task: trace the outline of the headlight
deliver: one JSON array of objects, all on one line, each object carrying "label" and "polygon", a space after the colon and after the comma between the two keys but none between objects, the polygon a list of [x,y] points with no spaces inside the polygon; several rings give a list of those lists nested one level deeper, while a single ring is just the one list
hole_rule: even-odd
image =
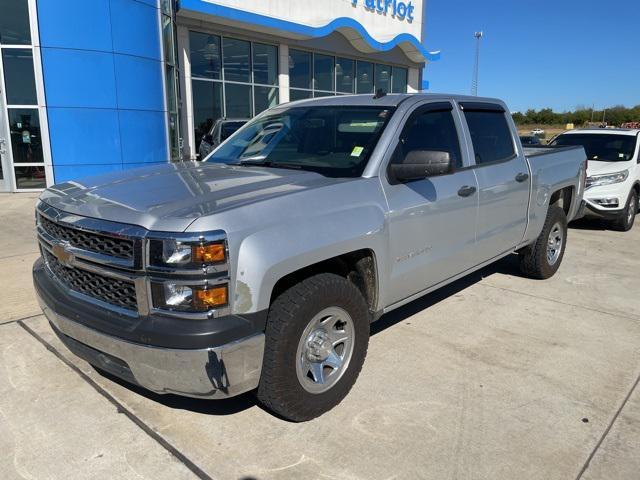
[{"label": "headlight", "polygon": [[149,253],[149,263],[151,266],[162,267],[190,269],[202,268],[204,266],[226,263],[226,244],[222,241],[208,242],[203,240],[197,241],[181,241],[169,239],[167,240],[150,240]]},{"label": "headlight", "polygon": [[629,174],[629,170],[623,170],[625,171],[617,172],[612,174],[598,175],[587,177],[586,187],[600,186],[614,184],[624,182],[628,178]]},{"label": "headlight", "polygon": [[168,310],[187,312],[205,312],[211,309],[225,307],[228,303],[228,288],[226,284],[222,285],[186,285],[168,281],[166,282],[153,282],[151,285],[153,307]]}]

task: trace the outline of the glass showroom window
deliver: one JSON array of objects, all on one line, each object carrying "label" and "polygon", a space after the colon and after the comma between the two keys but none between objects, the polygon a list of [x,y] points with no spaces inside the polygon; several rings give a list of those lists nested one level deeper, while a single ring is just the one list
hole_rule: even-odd
[{"label": "glass showroom window", "polygon": [[336,92],[350,94],[355,93],[355,61],[351,59],[336,57]]},{"label": "glass showroom window", "polygon": [[407,93],[407,69],[402,67],[396,67],[368,62],[291,49],[289,57],[290,101],[316,97],[329,96],[338,94],[371,93],[381,89],[386,93]]},{"label": "glass showroom window", "polygon": [[408,73],[407,68],[397,67],[393,67],[392,72],[392,93],[407,93]]},{"label": "glass showroom window", "polygon": [[191,70],[191,78],[196,152],[203,136],[207,134],[216,120],[222,118],[249,118],[277,104],[278,100],[278,51],[277,46],[205,33],[189,31]]},{"label": "glass showroom window", "polygon": [[28,2],[0,0],[0,67],[1,76],[0,83],[0,119],[0,190],[8,190],[12,186],[17,190],[43,189],[47,186],[39,106],[34,65],[34,52],[30,30],[30,23]]}]

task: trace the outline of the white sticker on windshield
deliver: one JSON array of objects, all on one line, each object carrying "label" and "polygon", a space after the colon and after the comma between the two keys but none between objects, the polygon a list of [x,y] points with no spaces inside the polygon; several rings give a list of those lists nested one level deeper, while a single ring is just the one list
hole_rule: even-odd
[{"label": "white sticker on windshield", "polygon": [[352,151],[351,154],[352,157],[359,157],[362,153],[364,149],[364,147],[359,146],[355,146]]},{"label": "white sticker on windshield", "polygon": [[619,158],[624,158],[624,154],[622,153],[620,153],[618,154]]}]

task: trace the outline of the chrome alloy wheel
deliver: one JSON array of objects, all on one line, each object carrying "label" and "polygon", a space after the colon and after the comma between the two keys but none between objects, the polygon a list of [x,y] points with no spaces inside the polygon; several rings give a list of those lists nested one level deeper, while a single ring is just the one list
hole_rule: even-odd
[{"label": "chrome alloy wheel", "polygon": [[564,231],[560,222],[556,222],[551,229],[548,240],[547,249],[547,260],[549,265],[551,266],[555,264],[560,256],[562,250],[564,235]]},{"label": "chrome alloy wheel", "polygon": [[355,331],[352,318],[344,309],[337,307],[330,307],[324,309],[314,316],[305,329],[299,342],[296,357],[296,372],[298,380],[305,390],[314,394],[324,393],[334,386],[340,379],[348,367],[354,349]]}]

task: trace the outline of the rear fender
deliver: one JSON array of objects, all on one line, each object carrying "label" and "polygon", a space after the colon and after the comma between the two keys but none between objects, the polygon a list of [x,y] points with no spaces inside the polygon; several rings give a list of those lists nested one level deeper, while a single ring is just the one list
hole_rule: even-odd
[{"label": "rear fender", "polygon": [[556,155],[541,155],[529,159],[531,171],[532,185],[529,212],[529,220],[523,243],[525,245],[535,241],[541,232],[545,221],[551,199],[554,193],[564,188],[573,187],[573,193],[568,217],[571,221],[579,209],[583,191],[582,178],[583,162],[578,162],[574,156],[560,157]]}]

